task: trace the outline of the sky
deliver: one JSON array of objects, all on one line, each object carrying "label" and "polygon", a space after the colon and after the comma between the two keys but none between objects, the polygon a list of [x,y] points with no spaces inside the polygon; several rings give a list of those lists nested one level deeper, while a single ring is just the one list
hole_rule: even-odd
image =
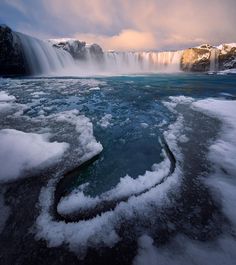
[{"label": "sky", "polygon": [[55,38],[76,38],[91,43],[97,43],[101,45],[104,50],[173,50],[191,47],[204,43],[208,43],[214,45],[225,43],[236,42],[236,0],[0,0],[0,23],[8,25],[14,30],[28,34],[42,39]]}]

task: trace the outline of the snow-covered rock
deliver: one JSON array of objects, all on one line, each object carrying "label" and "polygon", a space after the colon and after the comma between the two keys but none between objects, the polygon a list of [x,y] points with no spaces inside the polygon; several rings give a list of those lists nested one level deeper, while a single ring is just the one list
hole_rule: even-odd
[{"label": "snow-covered rock", "polygon": [[48,41],[53,44],[54,47],[65,50],[71,54],[74,59],[79,60],[85,60],[90,56],[95,59],[99,61],[99,60],[103,59],[103,51],[101,47],[97,44],[87,45],[86,42],[81,41],[74,39],[52,39]]},{"label": "snow-covered rock", "polygon": [[200,46],[194,48],[190,48],[183,51],[181,62],[181,69],[184,71],[202,72],[213,71],[224,70],[236,68],[236,43],[229,44],[223,44],[216,47],[212,46],[208,44],[204,44]]}]

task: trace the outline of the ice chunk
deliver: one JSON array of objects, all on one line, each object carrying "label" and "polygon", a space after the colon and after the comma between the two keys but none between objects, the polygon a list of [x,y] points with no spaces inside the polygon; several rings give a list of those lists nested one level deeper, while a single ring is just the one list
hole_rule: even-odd
[{"label": "ice chunk", "polygon": [[68,143],[49,142],[49,135],[47,134],[26,133],[24,132],[12,129],[4,129],[0,131],[0,165],[1,163],[0,172],[0,182],[11,181],[19,177],[22,177],[22,173],[26,170],[29,170],[39,166],[48,165],[52,164],[60,158],[68,147]]},{"label": "ice chunk", "polygon": [[15,101],[16,100],[15,96],[10,95],[8,94],[4,91],[0,91],[0,102],[5,101],[6,102],[11,101]]}]

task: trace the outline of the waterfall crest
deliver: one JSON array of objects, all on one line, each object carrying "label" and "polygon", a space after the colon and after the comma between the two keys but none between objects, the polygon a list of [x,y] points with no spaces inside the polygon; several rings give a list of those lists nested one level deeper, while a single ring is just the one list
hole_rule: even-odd
[{"label": "waterfall crest", "polygon": [[105,53],[105,62],[108,68],[115,72],[122,73],[122,72],[129,73],[137,73],[160,72],[176,72],[180,71],[180,64],[182,53],[182,51],[178,51],[174,52],[109,52]]},{"label": "waterfall crest", "polygon": [[52,43],[34,38],[21,33],[15,33],[20,40],[22,45],[26,61],[31,74],[36,75],[58,75],[71,76],[113,74],[139,74],[146,73],[169,72],[176,72],[180,71],[180,64],[182,53],[182,51],[170,52],[103,52],[101,57],[93,54],[89,48],[86,48],[86,56],[82,59],[75,58],[67,51],[62,48],[55,47]]}]

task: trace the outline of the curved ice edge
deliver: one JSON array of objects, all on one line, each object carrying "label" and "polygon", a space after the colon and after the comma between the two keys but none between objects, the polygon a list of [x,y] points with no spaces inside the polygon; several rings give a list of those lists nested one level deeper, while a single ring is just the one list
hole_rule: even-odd
[{"label": "curved ice edge", "polygon": [[[55,189],[53,209],[55,218],[59,221],[72,222],[77,222],[81,220],[88,220],[93,218],[106,212],[114,210],[119,203],[123,202],[127,202],[130,197],[137,197],[145,193],[159,185],[163,183],[168,177],[174,173],[176,166],[176,159],[174,155],[170,149],[163,135],[159,140],[164,150],[166,155],[170,162],[170,166],[169,171],[159,182],[141,191],[124,196],[116,199],[102,198],[100,202],[89,208],[81,209],[70,214],[63,214],[58,211],[58,205],[61,199],[65,194],[64,189],[65,191],[65,187],[71,180],[70,176],[73,172],[72,170],[64,175],[57,184]],[[99,154],[98,154],[75,169],[76,171],[81,170],[91,165],[99,158]]]}]

